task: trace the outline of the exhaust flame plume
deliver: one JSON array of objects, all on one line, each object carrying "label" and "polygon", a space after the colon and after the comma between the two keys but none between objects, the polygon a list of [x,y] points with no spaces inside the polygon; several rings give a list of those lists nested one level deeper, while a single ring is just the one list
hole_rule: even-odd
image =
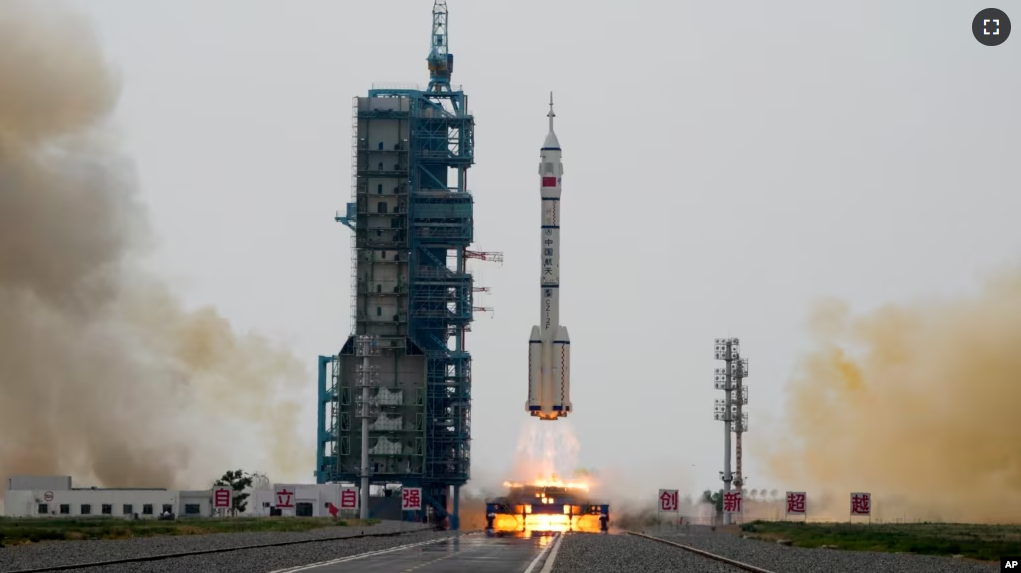
[{"label": "exhaust flame plume", "polygon": [[[580,445],[573,428],[567,420],[563,419],[553,423],[528,420],[522,429],[513,468],[514,483],[527,483],[533,485],[553,485],[553,482],[562,483],[559,476],[570,476],[578,466]],[[588,479],[568,481],[575,487],[588,487]]]},{"label": "exhaust flame plume", "polygon": [[848,519],[850,491],[872,491],[874,517],[987,522],[1021,522],[1021,424],[1016,423],[1017,404],[1021,404],[1018,351],[1021,346],[1021,271],[993,277],[975,297],[882,308],[869,315],[853,317],[844,305],[833,303],[819,308],[811,321],[818,348],[803,360],[799,376],[791,383],[787,421],[789,437],[758,446],[772,449],[768,460],[773,474],[796,490],[824,486],[829,490],[817,489],[814,516]]},{"label": "exhaust flame plume", "polygon": [[577,468],[579,444],[572,426],[565,419],[551,423],[528,420],[523,428],[517,449],[513,472],[517,479],[503,483],[512,507],[508,513],[498,513],[493,518],[494,531],[520,533],[524,534],[572,531],[600,532],[599,515],[587,515],[590,489],[593,484],[588,475],[579,475],[565,481],[560,475],[570,475]]},{"label": "exhaust flame plume", "polygon": [[[309,380],[299,361],[259,337],[238,335],[212,308],[188,313],[165,286],[145,274],[137,261],[152,240],[129,165],[116,151],[116,140],[106,121],[117,103],[118,89],[88,26],[76,16],[35,0],[4,0],[0,18],[0,475],[57,473],[102,486],[203,487],[228,468],[263,469],[279,475],[304,473],[314,464],[296,437],[298,407],[275,396]],[[240,436],[255,436],[259,444],[246,444]]]},{"label": "exhaust flame plume", "polygon": [[549,514],[528,514],[524,515],[498,514],[494,520],[494,531],[501,532],[519,532],[529,537],[532,533],[549,533],[570,531],[588,533],[600,533],[600,523],[598,515],[578,515],[574,516]]},{"label": "exhaust flame plume", "polygon": [[[589,484],[586,482],[562,482],[557,475],[553,474],[549,479],[538,479],[527,485],[532,485],[540,487],[552,487],[585,491],[589,491]],[[526,484],[506,481],[502,484],[506,488],[521,488]]]}]

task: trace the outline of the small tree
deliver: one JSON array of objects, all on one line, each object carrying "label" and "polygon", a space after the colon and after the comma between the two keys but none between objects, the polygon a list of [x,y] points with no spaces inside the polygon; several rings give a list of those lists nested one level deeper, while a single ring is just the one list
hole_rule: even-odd
[{"label": "small tree", "polygon": [[244,491],[252,486],[254,476],[246,473],[239,469],[232,471],[227,471],[214,485],[220,487],[230,487],[232,490],[232,500],[231,515],[235,516],[239,513],[243,513],[247,507],[247,500],[250,494]]},{"label": "small tree", "polygon": [[711,490],[705,490],[702,495],[701,502],[713,505],[717,514],[723,513],[723,497],[721,491],[712,492]]}]

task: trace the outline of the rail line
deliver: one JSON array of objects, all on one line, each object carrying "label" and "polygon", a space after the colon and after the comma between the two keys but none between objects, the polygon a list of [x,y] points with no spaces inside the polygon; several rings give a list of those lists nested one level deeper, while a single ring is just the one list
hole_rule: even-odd
[{"label": "rail line", "polygon": [[[225,548],[169,553],[111,560],[62,565],[56,565],[39,568],[14,570],[3,573],[40,573],[101,567],[115,565],[173,559],[194,556],[225,553],[239,551],[306,544],[375,537],[394,537],[429,530],[433,528],[424,528],[415,530],[380,533],[374,533],[299,540],[248,545]],[[436,541],[430,541],[400,546],[406,548]]]},{"label": "rail line", "polygon": [[631,531],[625,531],[626,534],[647,539],[676,547],[707,558],[721,562],[752,573],[774,573],[774,572],[748,564],[715,554],[690,546],[678,543],[644,534]]}]

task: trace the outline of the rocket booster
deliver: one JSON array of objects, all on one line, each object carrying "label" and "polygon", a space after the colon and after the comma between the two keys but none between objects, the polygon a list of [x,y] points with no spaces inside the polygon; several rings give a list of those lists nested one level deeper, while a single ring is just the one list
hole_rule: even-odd
[{"label": "rocket booster", "polygon": [[545,420],[555,420],[568,415],[573,410],[570,398],[570,341],[567,328],[560,324],[559,313],[560,288],[559,272],[560,250],[560,204],[563,169],[560,145],[553,129],[554,116],[552,93],[550,94],[549,131],[541,150],[539,168],[542,211],[540,236],[541,266],[540,285],[540,323],[532,327],[529,343],[529,378],[526,408],[530,415]]}]

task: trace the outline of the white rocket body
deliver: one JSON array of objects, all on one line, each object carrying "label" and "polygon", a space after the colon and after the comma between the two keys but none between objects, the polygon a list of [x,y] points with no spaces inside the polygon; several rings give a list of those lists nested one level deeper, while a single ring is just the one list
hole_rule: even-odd
[{"label": "white rocket body", "polygon": [[529,381],[526,408],[530,415],[545,420],[555,420],[568,415],[573,410],[570,398],[570,341],[567,328],[560,324],[559,313],[560,289],[559,269],[560,253],[560,204],[563,169],[560,146],[553,129],[554,112],[551,94],[549,118],[549,131],[540,153],[541,160],[539,166],[542,219],[540,235],[541,272],[540,277],[540,323],[532,328],[529,343]]}]

